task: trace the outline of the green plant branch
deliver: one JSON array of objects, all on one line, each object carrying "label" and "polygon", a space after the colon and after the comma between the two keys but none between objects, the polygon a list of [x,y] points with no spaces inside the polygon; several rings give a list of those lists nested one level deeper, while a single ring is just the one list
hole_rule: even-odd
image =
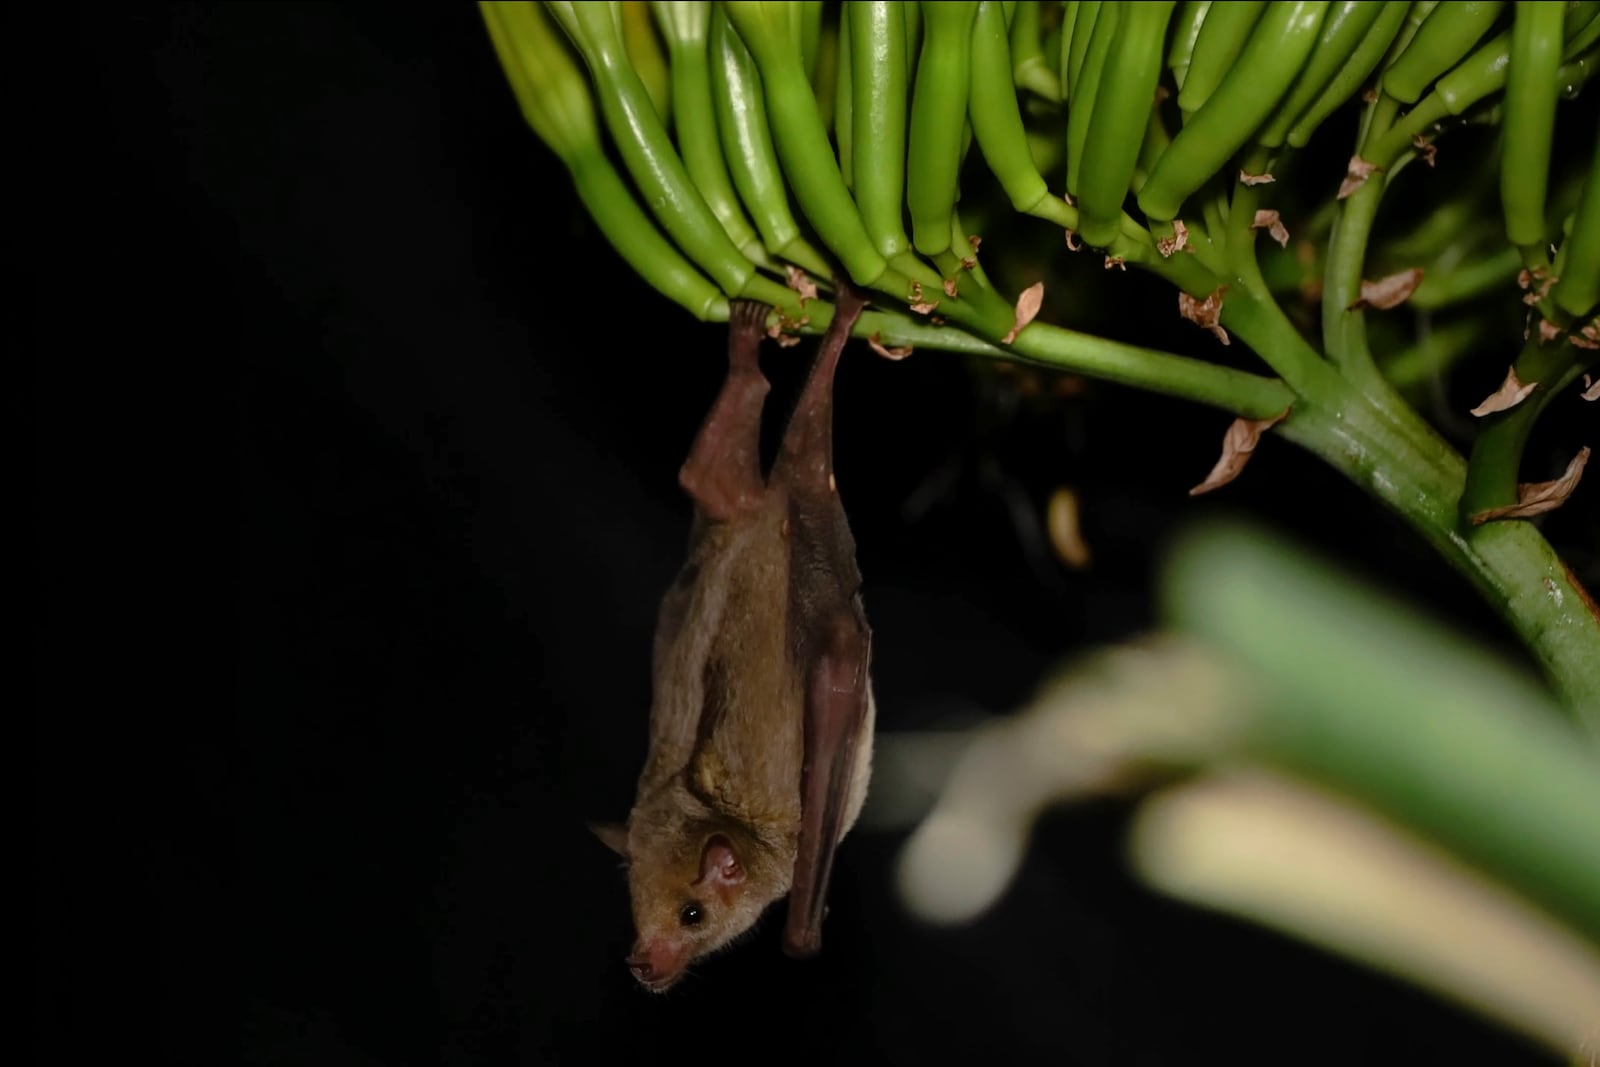
[{"label": "green plant branch", "polygon": [[[1249,185],[1237,180],[1233,185],[1226,242],[1229,263],[1234,280],[1258,299],[1269,302],[1272,297],[1260,270],[1255,249],[1256,240],[1255,215],[1261,209],[1268,185]],[[1241,158],[1241,170],[1253,175],[1270,171],[1271,150],[1258,147],[1250,150]]]},{"label": "green plant branch", "polygon": [[1479,298],[1500,288],[1509,289],[1522,265],[1522,257],[1517,249],[1507,247],[1494,252],[1479,253],[1463,250],[1457,257],[1451,249],[1444,255],[1460,262],[1460,267],[1426,275],[1408,305],[1418,310],[1433,310]]},{"label": "green plant branch", "polygon": [[[1076,373],[1205,404],[1246,418],[1263,419],[1282,413],[1294,401],[1294,394],[1279,380],[1195,359],[1121,343],[1035,321],[1021,331],[1011,346],[990,344],[963,331],[933,324],[892,311],[867,311],[853,331],[854,336],[875,339],[888,346],[911,345],[1034,364],[1058,371]],[[807,303],[808,321],[801,331],[820,334],[831,319],[832,307],[824,302]]]},{"label": "green plant branch", "polygon": [[1459,524],[1457,508],[1465,476],[1465,464],[1444,445],[1426,454],[1365,396],[1350,390],[1333,405],[1303,401],[1277,429],[1284,437],[1311,451],[1408,521],[1452,566],[1465,575],[1514,630],[1546,672],[1558,696],[1600,742],[1600,658],[1593,653],[1600,645],[1600,621],[1586,592],[1535,527],[1524,521],[1494,522],[1471,530]]},{"label": "green plant branch", "polygon": [[1061,370],[1069,370],[1167,395],[1190,399],[1252,419],[1265,419],[1280,413],[1293,402],[1293,392],[1280,381],[1207,362],[1130,346],[1043,324],[1032,325],[1019,334],[1011,349],[1029,361]]},{"label": "green plant branch", "polygon": [[1335,371],[1300,334],[1278,304],[1269,296],[1259,296],[1250,288],[1244,287],[1226,294],[1222,308],[1222,324],[1234,332],[1278,374],[1297,396],[1327,402],[1343,393],[1346,387]]}]

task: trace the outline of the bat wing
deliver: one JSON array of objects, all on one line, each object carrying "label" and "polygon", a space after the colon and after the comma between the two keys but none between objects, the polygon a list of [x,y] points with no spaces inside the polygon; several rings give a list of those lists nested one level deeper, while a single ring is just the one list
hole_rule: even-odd
[{"label": "bat wing", "polygon": [[832,468],[831,424],[834,375],[842,349],[865,304],[865,296],[842,279],[836,283],[836,306],[805,387],[786,430],[771,480],[788,495],[790,522],[790,617],[804,693],[804,751],[800,787],[801,821],[784,942],[789,955],[808,957],[820,951],[822,922],[834,851],[850,813],[852,782],[869,706],[870,633],[858,593],[861,582],[848,523],[839,499]]},{"label": "bat wing", "polygon": [[820,951],[822,925],[833,857],[848,812],[859,747],[868,710],[868,682],[871,636],[858,600],[853,598],[813,624],[814,642],[805,684],[804,755],[801,779],[801,823],[784,938],[785,951],[795,957],[810,957]]}]

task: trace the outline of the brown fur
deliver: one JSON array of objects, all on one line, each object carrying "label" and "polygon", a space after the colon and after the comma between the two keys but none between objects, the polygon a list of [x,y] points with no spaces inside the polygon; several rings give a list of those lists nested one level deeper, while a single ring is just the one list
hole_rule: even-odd
[{"label": "brown fur", "polygon": [[[661,605],[654,651],[651,743],[625,833],[630,893],[638,939],[630,964],[642,983],[657,993],[672,985],[688,963],[733,942],[796,883],[797,856],[805,857],[806,900],[814,902],[824,893],[833,844],[853,826],[866,795],[875,712],[865,674],[868,637],[858,601],[853,542],[833,488],[830,434],[832,373],[859,300],[832,327],[789,429],[771,479],[762,479],[755,454],[765,387],[754,356],[764,328],[765,308],[735,304],[728,379],[699,434],[681,479],[698,506],[688,559]],[[823,751],[849,752],[847,773],[831,776],[823,766],[808,780],[805,770],[808,720]],[[818,852],[823,805],[838,813],[838,833]],[[837,746],[837,723],[858,722],[853,748]],[[810,952],[821,913],[804,921]],[[832,709],[823,719],[809,703],[820,700]],[[813,808],[801,801],[807,780]],[[615,847],[621,835],[602,833]]]}]

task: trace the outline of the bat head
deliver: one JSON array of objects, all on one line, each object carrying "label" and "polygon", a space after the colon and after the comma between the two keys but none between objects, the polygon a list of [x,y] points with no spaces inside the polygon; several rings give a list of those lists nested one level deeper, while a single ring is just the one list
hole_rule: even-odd
[{"label": "bat head", "polygon": [[597,835],[626,858],[636,941],[626,962],[635,979],[650,992],[662,993],[680,980],[692,962],[724,948],[751,929],[764,910],[788,890],[787,878],[778,873],[768,846],[735,828],[692,819],[679,826],[654,826],[637,811],[625,831],[623,827],[595,828]]}]

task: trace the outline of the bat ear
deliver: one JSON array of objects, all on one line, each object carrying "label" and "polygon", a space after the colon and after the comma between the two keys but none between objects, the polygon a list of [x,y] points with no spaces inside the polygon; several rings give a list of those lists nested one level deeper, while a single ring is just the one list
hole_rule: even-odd
[{"label": "bat ear", "polygon": [[628,829],[625,824],[613,823],[589,823],[589,828],[601,842],[614,851],[626,861],[630,858],[628,851]]},{"label": "bat ear", "polygon": [[745,879],[745,869],[728,838],[718,833],[710,838],[703,853],[701,871],[701,880],[721,892],[728,892],[742,885]]}]

